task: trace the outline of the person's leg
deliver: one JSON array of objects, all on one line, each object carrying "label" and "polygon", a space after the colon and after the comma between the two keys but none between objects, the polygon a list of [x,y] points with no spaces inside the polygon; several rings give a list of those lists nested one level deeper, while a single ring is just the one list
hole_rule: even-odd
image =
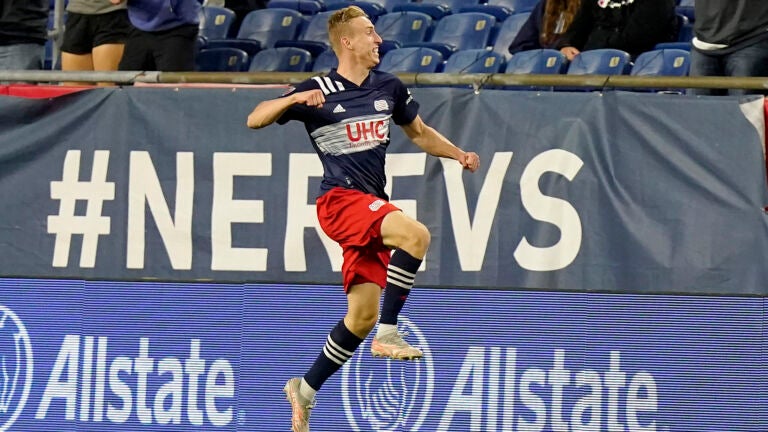
[{"label": "person's leg", "polygon": [[381,294],[381,287],[375,283],[365,282],[350,286],[347,293],[348,309],[344,318],[338,322],[327,337],[325,345],[313,364],[303,378],[292,378],[288,380],[284,389],[286,395],[292,406],[292,427],[295,432],[308,430],[310,411],[314,405],[315,396],[325,382],[335,373],[351,358],[358,347],[376,324]]},{"label": "person's leg", "polygon": [[0,46],[0,70],[37,70],[41,69],[44,48],[43,45],[32,43],[20,44]]},{"label": "person's leg", "polygon": [[[122,58],[125,45],[125,41],[131,29],[126,9],[112,12],[95,16],[93,20],[94,32],[92,43],[93,69],[96,71],[117,71]],[[99,85],[111,85],[111,83],[99,83]]]},{"label": "person's leg", "polygon": [[154,55],[155,62],[159,71],[194,71],[195,67],[196,47],[198,28],[195,26],[183,26],[162,33],[157,35],[157,42]]},{"label": "person's leg", "polygon": [[[725,56],[725,75],[736,77],[764,77],[768,76],[768,39],[767,39],[741,49]],[[734,95],[757,94],[766,94],[765,90],[730,89],[729,94]]]},{"label": "person's leg", "polygon": [[411,291],[418,270],[425,256],[430,243],[430,233],[424,225],[400,212],[391,212],[384,217],[381,226],[381,234],[384,245],[394,249],[387,270],[387,279],[377,332],[371,347],[373,355],[403,360],[419,359],[423,352],[407,344],[397,330],[398,317]]},{"label": "person's leg", "polygon": [[[699,76],[725,76],[725,70],[723,66],[721,57],[716,55],[712,55],[692,47],[690,55],[691,63],[689,74],[690,77]],[[696,95],[721,95],[726,94],[726,90],[714,89],[703,89],[689,89],[688,93]]]},{"label": "person's leg", "polygon": [[123,71],[133,71],[156,70],[152,55],[154,45],[154,41],[152,34],[133,28],[130,32],[126,40],[122,57],[118,66],[118,70]]}]

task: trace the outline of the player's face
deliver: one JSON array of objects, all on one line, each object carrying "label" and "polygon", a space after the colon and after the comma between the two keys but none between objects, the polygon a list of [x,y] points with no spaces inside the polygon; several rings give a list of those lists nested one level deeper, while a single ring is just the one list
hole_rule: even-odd
[{"label": "player's face", "polygon": [[379,46],[382,42],[381,37],[377,34],[371,21],[366,17],[358,17],[349,21],[350,31],[351,36],[350,41],[353,45],[357,60],[370,68],[374,67],[380,62],[379,50]]}]

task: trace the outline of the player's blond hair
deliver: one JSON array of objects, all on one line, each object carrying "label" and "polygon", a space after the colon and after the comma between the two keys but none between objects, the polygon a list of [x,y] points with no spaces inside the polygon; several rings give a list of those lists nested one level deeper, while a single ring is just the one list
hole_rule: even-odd
[{"label": "player's blond hair", "polygon": [[329,37],[333,50],[338,54],[338,50],[341,39],[349,21],[355,18],[362,17],[368,18],[367,14],[362,9],[357,6],[349,6],[338,10],[332,14],[330,16],[328,20],[328,29]]}]

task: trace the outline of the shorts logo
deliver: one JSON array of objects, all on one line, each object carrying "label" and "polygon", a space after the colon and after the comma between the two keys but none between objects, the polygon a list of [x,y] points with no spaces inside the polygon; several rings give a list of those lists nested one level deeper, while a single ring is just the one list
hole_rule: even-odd
[{"label": "shorts logo", "polygon": [[23,323],[15,313],[7,307],[0,305],[0,432],[8,431],[21,413],[31,390],[33,374],[33,356],[30,338]]},{"label": "shorts logo", "polygon": [[410,362],[376,359],[369,355],[370,346],[367,338],[359,348],[357,353],[342,369],[342,397],[345,413],[351,429],[358,432],[378,431],[385,432],[399,431],[406,432],[417,432],[425,421],[430,411],[434,388],[434,367],[433,358],[426,339],[420,329],[407,318],[401,315],[399,325],[401,331],[406,331],[424,353],[424,357],[420,361]]},{"label": "shorts logo", "polygon": [[386,203],[384,200],[378,199],[374,201],[368,206],[370,210],[375,212],[385,205]]}]

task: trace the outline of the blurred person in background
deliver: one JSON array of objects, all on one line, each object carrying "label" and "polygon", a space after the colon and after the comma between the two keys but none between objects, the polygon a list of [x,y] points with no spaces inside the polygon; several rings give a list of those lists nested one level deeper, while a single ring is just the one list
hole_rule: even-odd
[{"label": "blurred person in background", "polygon": [[47,27],[50,6],[48,0],[0,0],[0,70],[38,70],[42,68],[45,44],[47,39]]},{"label": "blurred person in background", "polygon": [[227,8],[235,12],[235,19],[230,28],[229,37],[235,37],[245,16],[252,11],[266,8],[268,0],[225,0],[223,5]]},{"label": "blurred person in background", "polygon": [[582,51],[607,48],[618,49],[629,53],[633,58],[642,53],[653,49],[657,43],[676,41],[678,29],[675,11],[675,0],[583,0],[578,12],[571,25],[556,45],[569,61]]},{"label": "blurred person in background", "polygon": [[62,46],[62,71],[112,71],[117,70],[123,54],[125,40],[132,28],[124,3],[115,5],[109,0],[69,0],[66,10],[67,14],[66,23]]},{"label": "blurred person in background", "polygon": [[122,58],[118,70],[179,71],[193,71],[195,67],[195,58],[201,10],[201,6],[198,0],[110,0],[114,4],[127,3],[128,15],[133,26],[126,40]]},{"label": "blurred person in background", "polygon": [[[690,76],[703,76],[768,77],[768,0],[696,0],[695,5],[694,38],[692,42]],[[765,91],[733,89],[692,89],[691,93],[701,95],[719,95],[726,94],[739,95],[751,93],[766,93]]]},{"label": "blurred person in background", "polygon": [[547,48],[554,48],[559,39],[568,28],[575,17],[582,0],[541,0],[534,8],[526,21],[509,47],[509,52],[513,54],[523,51]]}]

